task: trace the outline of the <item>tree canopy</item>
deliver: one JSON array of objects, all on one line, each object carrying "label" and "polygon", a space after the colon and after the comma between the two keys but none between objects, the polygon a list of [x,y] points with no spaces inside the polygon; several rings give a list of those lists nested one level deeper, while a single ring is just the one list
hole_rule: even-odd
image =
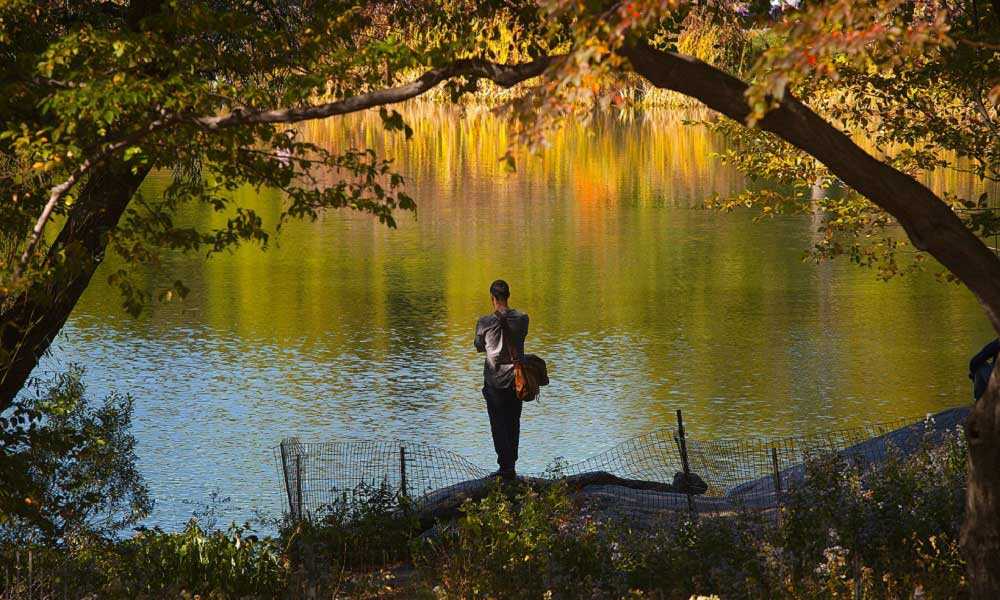
[{"label": "tree canopy", "polygon": [[[737,148],[721,157],[747,173],[782,184],[715,201],[720,206],[755,205],[764,215],[803,211],[817,204],[826,214],[816,256],[848,255],[890,277],[924,260],[899,261],[900,240],[887,227],[900,224],[914,249],[932,256],[976,295],[993,327],[1000,332],[1000,262],[978,237],[998,231],[987,184],[1000,178],[998,139],[1000,84],[1000,2],[877,0],[861,3],[839,0],[806,2],[800,10],[774,11],[764,2],[696,3],[676,0],[594,1],[547,0],[374,2],[295,0],[150,0],[73,2],[10,0],[0,3],[0,218],[0,411],[9,407],[109,250],[122,257],[126,266],[109,274],[129,311],[137,312],[154,296],[185,295],[183,281],[165,290],[149,290],[132,280],[132,267],[157,264],[164,250],[213,254],[244,243],[266,246],[287,219],[312,218],[333,207],[364,211],[392,227],[394,212],[416,206],[388,158],[364,148],[330,150],[308,142],[295,130],[294,123],[377,107],[387,129],[407,132],[407,125],[391,105],[441,86],[453,101],[488,84],[513,89],[501,107],[516,124],[516,144],[503,159],[513,167],[516,147],[543,152],[547,133],[568,118],[586,120],[597,108],[613,110],[638,100],[628,87],[652,86],[688,95],[729,119],[709,123],[732,138]],[[973,445],[972,470],[1000,465],[995,385],[973,415]],[[934,194],[916,178],[932,169],[968,170],[983,182],[983,194],[972,198]],[[280,219],[269,224],[230,193],[239,186],[280,189],[285,200]],[[724,43],[743,47],[700,57],[683,54],[685,36],[696,26],[735,32]],[[198,202],[226,215],[225,226],[200,230],[177,223],[178,209]],[[170,171],[172,183],[154,198],[138,189],[151,170]],[[990,500],[976,509],[992,516],[980,542],[1000,546],[1000,521]],[[996,590],[1000,577],[982,564],[970,566]]]}]

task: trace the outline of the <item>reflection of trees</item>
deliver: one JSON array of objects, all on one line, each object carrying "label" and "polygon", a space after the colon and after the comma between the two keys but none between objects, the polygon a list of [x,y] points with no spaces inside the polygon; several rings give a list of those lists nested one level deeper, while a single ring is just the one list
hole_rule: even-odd
[{"label": "reflection of trees", "polygon": [[[474,392],[478,367],[469,342],[473,320],[488,309],[485,288],[498,275],[514,283],[514,304],[532,314],[531,347],[540,354],[562,356],[567,343],[575,348],[559,368],[565,380],[591,382],[573,393],[616,394],[595,420],[617,419],[627,433],[673,423],[672,409],[682,405],[700,432],[739,425],[759,433],[781,433],[819,413],[834,414],[838,424],[854,424],[878,416],[879,404],[859,411],[860,400],[880,396],[887,414],[915,414],[940,407],[940,400],[915,386],[951,381],[955,367],[954,344],[933,342],[949,332],[920,326],[930,316],[956,331],[975,321],[970,301],[950,288],[920,281],[883,284],[842,264],[802,265],[801,253],[815,241],[817,212],[801,218],[780,218],[753,225],[745,217],[695,209],[710,193],[741,190],[745,182],[706,157],[724,142],[702,128],[683,126],[676,112],[649,112],[631,122],[600,118],[590,130],[573,123],[552,136],[552,147],[540,157],[521,157],[517,173],[504,173],[498,160],[509,143],[506,122],[488,111],[423,104],[403,106],[414,139],[384,132],[376,113],[302,125],[307,137],[329,148],[369,147],[395,160],[419,206],[416,219],[402,214],[398,230],[387,230],[361,215],[335,212],[314,223],[289,222],[271,252],[242,251],[204,261],[182,258],[165,271],[194,290],[184,305],[197,310],[189,319],[254,340],[309,347],[314,359],[336,365],[345,354],[387,369],[422,369],[438,394],[463,402]],[[273,223],[280,211],[279,195],[242,190],[240,202]],[[95,284],[85,299],[85,311],[114,305],[113,291]],[[219,226],[225,216],[201,208],[182,216],[200,226]],[[603,363],[622,357],[625,365],[614,380],[592,382]],[[154,306],[153,324],[177,318],[175,305]],[[870,328],[890,312],[901,326],[886,331]],[[886,386],[910,378],[904,400]],[[148,273],[151,289],[161,274]],[[322,377],[336,382],[350,373]],[[574,395],[565,402],[589,402]]]}]

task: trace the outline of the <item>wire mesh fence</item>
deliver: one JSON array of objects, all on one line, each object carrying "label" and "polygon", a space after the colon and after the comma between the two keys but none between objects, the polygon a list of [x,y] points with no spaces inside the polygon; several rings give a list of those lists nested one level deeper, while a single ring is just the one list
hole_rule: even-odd
[{"label": "wire mesh fence", "polygon": [[[902,419],[804,436],[732,440],[704,441],[686,437],[678,410],[679,427],[661,429],[637,436],[584,461],[557,467],[549,472],[521,476],[526,481],[565,479],[575,494],[609,513],[627,517],[652,518],[669,512],[688,511],[699,514],[723,514],[746,510],[768,510],[779,506],[781,493],[794,487],[804,479],[806,456],[833,451],[852,464],[864,468],[884,462],[893,449],[905,455],[922,443],[934,440],[961,425],[969,408],[954,408],[927,418]],[[417,507],[451,493],[482,486],[488,471],[447,450],[426,445],[392,441],[305,443],[293,437],[282,441],[275,455],[283,479],[290,516],[297,519],[320,515],[332,504],[362,487],[388,489],[413,501]]]},{"label": "wire mesh fence", "polygon": [[301,443],[294,437],[283,441],[277,451],[277,460],[285,486],[285,497],[290,514],[295,518],[321,514],[345,495],[350,495],[360,489],[377,489],[390,490],[402,496],[418,498],[438,489],[485,477],[488,472],[453,452],[421,444],[410,444],[398,441],[376,441]]}]

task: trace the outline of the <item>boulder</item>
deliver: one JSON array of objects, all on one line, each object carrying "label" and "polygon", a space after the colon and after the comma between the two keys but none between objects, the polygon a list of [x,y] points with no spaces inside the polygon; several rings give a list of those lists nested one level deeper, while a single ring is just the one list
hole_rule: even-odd
[{"label": "boulder", "polygon": [[708,485],[701,477],[694,473],[689,473],[686,478],[684,472],[678,472],[674,474],[672,486],[675,493],[698,495],[702,495],[706,493],[708,489]]}]

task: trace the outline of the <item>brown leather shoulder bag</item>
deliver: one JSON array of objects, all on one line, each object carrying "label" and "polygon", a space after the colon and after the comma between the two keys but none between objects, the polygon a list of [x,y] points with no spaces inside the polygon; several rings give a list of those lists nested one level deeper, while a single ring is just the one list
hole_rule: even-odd
[{"label": "brown leather shoulder bag", "polygon": [[505,315],[501,314],[497,311],[498,317],[501,321],[502,335],[502,344],[506,345],[515,372],[514,385],[515,392],[518,398],[523,401],[531,401],[537,398],[540,387],[549,384],[546,362],[534,354],[526,354],[520,358],[514,348],[513,335],[509,334]]}]

